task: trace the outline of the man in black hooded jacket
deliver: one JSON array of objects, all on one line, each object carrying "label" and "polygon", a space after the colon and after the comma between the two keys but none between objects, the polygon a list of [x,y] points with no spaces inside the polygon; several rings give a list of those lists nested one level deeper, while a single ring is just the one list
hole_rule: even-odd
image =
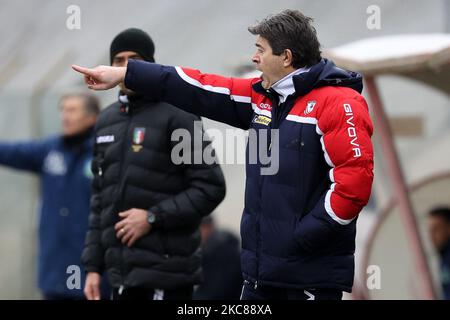
[{"label": "man in black hooded jacket", "polygon": [[[94,155],[92,169],[94,175],[91,205],[90,225],[82,258],[87,271],[85,294],[88,299],[99,299],[100,274],[106,270],[113,290],[112,299],[150,299],[155,300],[192,299],[193,286],[201,280],[200,235],[198,229],[202,217],[206,216],[223,200],[225,193],[225,182],[219,165],[191,162],[175,164],[172,158],[172,150],[177,142],[172,140],[172,133],[178,129],[185,130],[191,137],[204,136],[199,118],[176,108],[166,103],[153,101],[121,86],[119,100],[108,107],[101,113],[96,124]],[[141,30],[132,28],[121,32],[113,41],[110,48],[111,66],[126,66],[129,58],[154,62],[154,44],[150,37]],[[189,150],[191,155],[209,150],[212,155],[211,146],[207,141],[199,144],[189,143]]]}]

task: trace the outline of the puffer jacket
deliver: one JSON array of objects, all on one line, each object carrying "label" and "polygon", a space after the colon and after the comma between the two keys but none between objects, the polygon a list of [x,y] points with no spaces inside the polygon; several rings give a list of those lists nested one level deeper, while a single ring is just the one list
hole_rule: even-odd
[{"label": "puffer jacket", "polygon": [[[89,227],[82,259],[88,272],[102,272],[106,269],[112,288],[129,287],[169,289],[198,283],[201,279],[200,235],[198,229],[201,219],[212,211],[223,200],[225,193],[225,182],[220,166],[216,164],[174,163],[171,158],[171,151],[178,142],[171,139],[172,133],[177,129],[186,129],[191,135],[202,134],[202,126],[194,123],[200,119],[166,103],[152,101],[136,95],[125,102],[118,101],[101,112],[96,124],[94,154],[92,168],[94,176]],[[150,210],[158,216],[158,222],[153,225],[151,231],[139,239],[130,247],[123,245],[116,236],[114,225],[120,220],[118,213],[133,208]],[[209,146],[209,142],[197,145],[193,143],[189,145],[191,153],[203,152]]]}]

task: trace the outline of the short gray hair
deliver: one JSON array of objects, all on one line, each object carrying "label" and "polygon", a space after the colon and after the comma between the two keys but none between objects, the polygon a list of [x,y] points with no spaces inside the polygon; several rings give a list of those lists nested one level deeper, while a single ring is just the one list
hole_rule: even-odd
[{"label": "short gray hair", "polygon": [[61,103],[66,99],[71,98],[79,98],[83,100],[84,107],[87,114],[96,116],[100,113],[101,107],[100,109],[100,104],[98,98],[92,94],[88,92],[70,92],[62,95],[59,101],[61,105]]}]

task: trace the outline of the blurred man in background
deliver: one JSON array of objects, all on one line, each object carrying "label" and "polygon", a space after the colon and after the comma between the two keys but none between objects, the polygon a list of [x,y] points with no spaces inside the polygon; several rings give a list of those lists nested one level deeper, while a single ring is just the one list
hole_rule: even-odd
[{"label": "blurred man in background", "polygon": [[230,232],[218,228],[212,215],[203,218],[200,228],[202,243],[202,265],[204,277],[204,282],[195,290],[194,297],[197,300],[239,300],[241,292],[242,282],[242,277],[240,263],[240,243],[238,238]]},{"label": "blurred man in background", "polygon": [[27,171],[39,175],[41,196],[39,214],[38,278],[38,285],[46,299],[83,299],[84,270],[80,268],[81,288],[69,288],[67,282],[70,272],[69,266],[81,267],[80,259],[88,224],[88,216],[90,211],[91,181],[92,175],[90,170],[92,157],[93,129],[99,110],[99,103],[95,97],[87,93],[75,93],[64,95],[59,101],[62,125],[62,133],[56,136],[24,142],[0,142],[0,164],[13,168]]},{"label": "blurred man in background", "polygon": [[[143,299],[150,300],[192,300],[193,286],[201,280],[200,236],[198,228],[202,218],[207,215],[221,202],[225,195],[225,182],[219,165],[192,162],[175,164],[170,154],[175,143],[171,138],[175,130],[182,129],[192,137],[202,137],[203,133],[199,117],[189,114],[166,103],[159,102],[127,89],[122,82],[118,101],[106,108],[100,115],[96,125],[93,166],[94,184],[89,230],[83,255],[83,261],[88,271],[85,292],[87,299],[100,299],[100,294],[98,286],[101,272],[107,271],[115,300]],[[126,67],[130,58],[154,62],[154,44],[148,33],[131,27],[115,37],[110,46],[110,61],[113,66]],[[210,142],[192,143],[187,144],[190,160],[194,154],[202,154],[210,146]]]},{"label": "blurred man in background", "polygon": [[445,300],[450,300],[450,207],[436,207],[429,212],[429,232],[431,240],[436,250],[440,256],[440,273],[443,295]]}]

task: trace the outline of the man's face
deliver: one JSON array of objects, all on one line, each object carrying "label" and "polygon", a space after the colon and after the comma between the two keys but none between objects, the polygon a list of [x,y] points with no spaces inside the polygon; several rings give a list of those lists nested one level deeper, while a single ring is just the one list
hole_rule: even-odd
[{"label": "man's face", "polygon": [[252,62],[256,63],[256,69],[263,73],[262,77],[266,83],[264,86],[266,88],[274,83],[284,77],[286,73],[286,69],[283,54],[278,56],[273,54],[272,49],[267,40],[261,36],[257,36],[255,45],[257,48],[255,53],[252,58]]},{"label": "man's face", "polygon": [[[144,59],[137,53],[133,51],[125,51],[119,53],[115,55],[112,62],[112,66],[117,67],[126,67],[129,59],[142,60]],[[119,85],[121,89],[122,92],[128,95],[134,94],[132,93],[134,92],[126,88],[123,82],[122,81]]]},{"label": "man's face", "polygon": [[450,239],[450,224],[446,222],[444,218],[440,216],[433,216],[429,218],[428,224],[430,237],[430,238],[434,246],[437,250],[442,250]]},{"label": "man's face", "polygon": [[84,104],[84,99],[81,97],[68,97],[61,100],[60,110],[62,125],[62,132],[64,136],[71,136],[79,134],[83,132],[95,124],[96,116],[87,113]]}]

